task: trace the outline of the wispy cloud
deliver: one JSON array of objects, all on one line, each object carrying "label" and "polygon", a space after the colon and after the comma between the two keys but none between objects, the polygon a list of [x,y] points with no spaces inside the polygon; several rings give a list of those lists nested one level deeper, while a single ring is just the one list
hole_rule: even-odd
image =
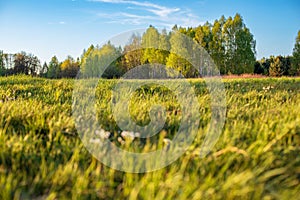
[{"label": "wispy cloud", "polygon": [[163,6],[157,5],[159,4],[155,4],[148,2],[142,2],[127,0],[91,0],[89,1],[98,2],[106,3],[121,4],[134,5],[136,6],[143,7],[148,11],[159,16],[163,17],[178,11],[181,9],[177,8],[170,8]]},{"label": "wispy cloud", "polygon": [[[151,24],[161,26],[165,26],[170,27],[176,24],[184,26],[197,26],[200,22],[199,18],[195,15],[189,10],[176,7],[168,7],[144,1],[143,2],[130,0],[87,0],[93,2],[105,3],[114,4],[118,4],[126,6],[124,9],[128,12],[103,13],[102,11],[98,16],[107,19],[107,23],[132,24],[136,25],[147,24]],[[138,14],[140,13],[136,11],[143,11],[143,14]]]},{"label": "wispy cloud", "polygon": [[63,21],[58,21],[60,22],[48,22],[49,25],[64,25],[67,23]]}]

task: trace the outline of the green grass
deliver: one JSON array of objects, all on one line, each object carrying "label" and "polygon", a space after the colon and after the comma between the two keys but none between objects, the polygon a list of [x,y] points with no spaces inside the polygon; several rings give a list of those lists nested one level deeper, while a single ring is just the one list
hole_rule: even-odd
[{"label": "green grass", "polygon": [[[114,170],[102,164],[90,155],[78,137],[72,116],[72,104],[73,80],[51,80],[21,76],[0,78],[0,199],[189,199],[297,199],[300,194],[300,78],[230,79],[224,80],[226,90],[227,108],[226,122],[221,136],[211,152],[204,158],[199,158],[199,151],[204,135],[204,131],[210,121],[210,98],[204,82],[200,80],[190,80],[197,94],[200,105],[201,120],[199,133],[192,145],[176,162],[160,170],[148,173],[134,174]],[[147,124],[150,119],[145,109],[154,103],[160,103],[167,107],[167,120],[162,132],[163,136],[171,139],[178,127],[180,117],[180,108],[173,94],[163,88],[156,89],[152,86],[143,88],[137,91],[131,101],[131,112],[132,118],[141,124]],[[114,134],[111,140],[125,149],[131,141],[119,141],[120,131],[113,119],[108,104],[111,99],[111,90],[116,82],[115,80],[108,80],[99,82],[97,93],[98,119],[104,129]],[[142,148],[147,148],[147,144]]]}]

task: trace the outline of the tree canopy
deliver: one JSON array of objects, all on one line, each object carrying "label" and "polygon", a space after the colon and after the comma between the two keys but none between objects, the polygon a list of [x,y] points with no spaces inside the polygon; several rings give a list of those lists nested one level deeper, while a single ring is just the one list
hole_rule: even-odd
[{"label": "tree canopy", "polygon": [[291,69],[291,75],[298,75],[299,77],[300,73],[300,30],[299,30],[297,35],[296,40],[293,51],[293,55]]}]

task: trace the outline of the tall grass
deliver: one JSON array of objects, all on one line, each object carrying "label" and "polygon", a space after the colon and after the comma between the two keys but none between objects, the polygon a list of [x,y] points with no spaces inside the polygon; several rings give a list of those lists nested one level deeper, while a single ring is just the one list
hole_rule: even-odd
[{"label": "tall grass", "polygon": [[[0,199],[263,199],[298,199],[300,192],[300,78],[228,79],[224,80],[226,90],[227,106],[226,123],[221,136],[209,155],[204,158],[199,157],[200,147],[205,135],[198,134],[193,143],[183,156],[172,164],[160,170],[148,173],[137,174],[120,172],[107,167],[90,155],[78,137],[72,116],[72,102],[73,80],[51,80],[21,76],[0,78]],[[166,91],[162,88],[157,89],[146,88],[136,91],[130,106],[132,118],[141,124],[145,124],[150,120],[145,108],[155,101],[164,104],[167,108],[167,120],[162,133],[163,137],[172,139],[172,135],[178,126],[180,115],[180,110],[172,93]],[[128,147],[127,143],[133,142],[125,140],[119,143],[120,131],[113,120],[108,103],[111,99],[110,90],[117,81],[111,80],[99,82],[97,93],[98,118],[104,129],[115,134],[111,139],[124,148]],[[199,133],[203,133],[210,119],[209,95],[203,80],[190,80],[195,90],[201,105],[200,111],[201,119]]]}]

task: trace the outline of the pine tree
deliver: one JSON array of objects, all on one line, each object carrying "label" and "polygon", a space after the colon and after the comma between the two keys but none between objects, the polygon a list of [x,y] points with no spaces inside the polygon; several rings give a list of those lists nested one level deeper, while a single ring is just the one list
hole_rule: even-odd
[{"label": "pine tree", "polygon": [[47,74],[46,76],[49,78],[60,78],[60,64],[56,56],[53,56],[51,59],[51,61],[49,63]]}]

